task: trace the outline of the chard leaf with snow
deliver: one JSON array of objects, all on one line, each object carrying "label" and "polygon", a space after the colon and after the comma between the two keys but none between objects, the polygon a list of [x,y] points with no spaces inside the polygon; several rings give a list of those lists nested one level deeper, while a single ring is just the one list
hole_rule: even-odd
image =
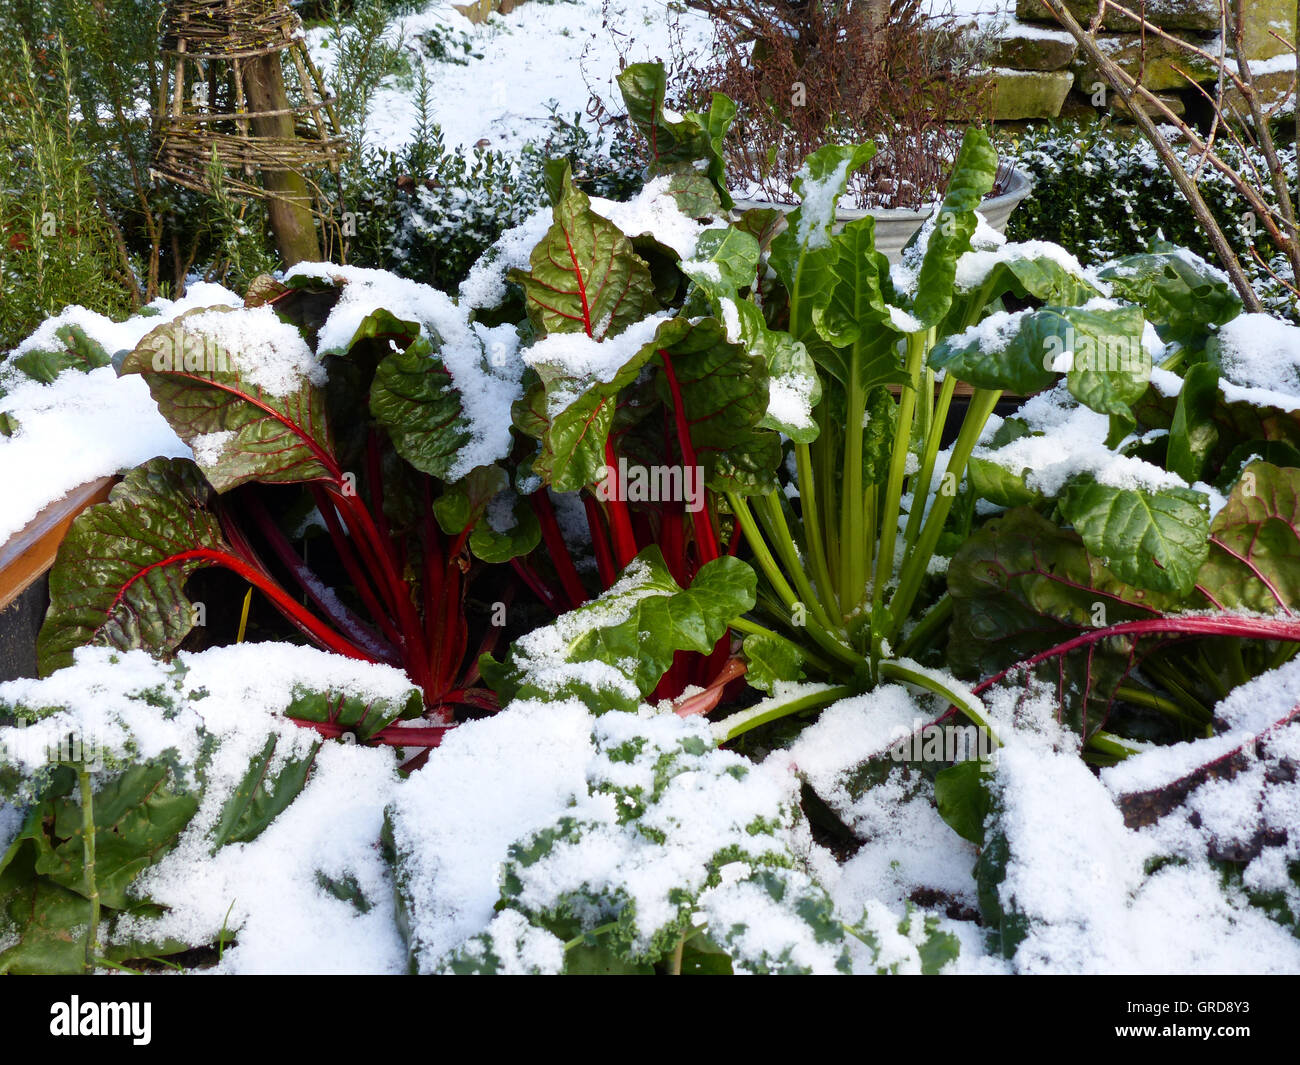
[{"label": "chard leaf with snow", "polygon": [[25,352],[9,360],[8,365],[20,371],[28,378],[46,384],[52,383],[63,371],[70,369],[85,371],[111,364],[111,353],[105,351],[102,345],[87,335],[81,327],[75,324],[68,324],[57,327],[54,334],[61,343],[61,348],[39,347]]},{"label": "chard leaf with snow", "polygon": [[597,341],[613,337],[658,308],[650,271],[618,227],[592,210],[589,198],[574,185],[567,166],[562,175],[561,195],[553,207],[554,223],[530,256],[530,271],[511,270],[510,279],[524,286],[528,315],[538,334],[582,332]]},{"label": "chard leaf with snow", "polygon": [[711,652],[728,630],[731,621],[754,606],[754,572],[738,559],[724,557],[703,565],[688,589],[682,589],[672,577],[658,548],[643,551],[610,590],[591,602],[517,640],[501,663],[486,655],[480,661],[480,670],[505,703],[518,698],[579,698],[597,714],[609,709],[634,710],[655,688],[679,651]]},{"label": "chard leaf with snow", "polygon": [[1281,468],[1259,460],[1248,465],[1209,527],[1209,553],[1196,578],[1197,582],[1220,608],[1287,614],[1300,610],[1300,469]]},{"label": "chard leaf with snow", "polygon": [[473,436],[463,416],[460,397],[450,373],[427,337],[420,336],[402,350],[392,351],[377,366],[369,397],[370,410],[377,422],[385,428],[398,454],[418,470],[441,479],[448,478],[463,448]]},{"label": "chard leaf with snow", "polygon": [[191,311],[149,333],[125,359],[121,372],[143,376],[160,410],[180,437],[194,449],[196,460],[212,487],[223,493],[246,482],[295,483],[328,478],[338,473],[325,405],[322,368],[295,328],[278,320],[269,308],[247,311],[214,308]]},{"label": "chard leaf with snow", "polygon": [[931,220],[916,233],[904,255],[922,239],[928,239],[921,261],[911,313],[925,327],[937,326],[947,315],[953,303],[957,263],[960,257],[971,250],[971,240],[978,226],[977,212],[984,198],[993,189],[998,169],[998,156],[987,134],[971,126],[964,136],[944,200]]},{"label": "chard leaf with snow", "polygon": [[1172,246],[1158,244],[1152,252],[1127,256],[1102,268],[1098,276],[1110,286],[1114,296],[1141,306],[1162,340],[1194,351],[1200,349],[1215,329],[1238,316],[1243,308],[1241,299],[1224,274],[1194,254]]},{"label": "chard leaf with snow", "polygon": [[1205,509],[1206,497],[1198,491],[1170,486],[1157,491],[1104,485],[1088,474],[1072,480],[1059,501],[1063,515],[1072,523],[1090,552],[1105,561],[1120,579],[1140,587],[1187,597],[1196,583],[1198,571],[1208,555],[1209,518]]},{"label": "chard leaf with snow", "polygon": [[1061,372],[1066,372],[1071,394],[1100,413],[1130,415],[1130,405],[1146,392],[1141,343],[1143,320],[1139,311],[1130,307],[1102,310],[1049,306],[1040,310],[991,316],[981,324],[940,342],[930,354],[930,364],[980,388],[1005,389],[1027,396],[1050,387]]},{"label": "chard leaf with snow", "polygon": [[798,340],[812,330],[816,312],[827,304],[830,296],[833,265],[838,256],[830,240],[838,201],[844,194],[851,175],[869,162],[875,154],[874,144],[847,145],[827,145],[810,154],[793,181],[793,190],[801,204],[786,217],[787,226],[772,239],[768,261],[786,287],[791,301],[790,333]]},{"label": "chard leaf with snow", "polygon": [[[1010,294],[1020,300],[1032,299],[1054,306],[1077,306],[1103,293],[1083,275],[1080,266],[1051,244],[1045,249],[1032,243],[1026,244],[1008,244],[995,251],[970,251],[959,260],[957,282],[966,291],[954,299],[955,308],[969,321],[977,318],[990,303]],[[985,272],[979,268],[986,262],[991,262]]]}]

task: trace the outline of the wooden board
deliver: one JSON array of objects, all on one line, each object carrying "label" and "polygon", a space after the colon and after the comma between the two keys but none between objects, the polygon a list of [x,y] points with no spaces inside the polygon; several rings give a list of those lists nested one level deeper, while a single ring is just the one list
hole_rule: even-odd
[{"label": "wooden board", "polygon": [[109,476],[81,485],[45,508],[25,527],[0,547],[0,609],[5,608],[52,566],[59,547],[73,519],[88,506],[105,500],[117,477]]}]

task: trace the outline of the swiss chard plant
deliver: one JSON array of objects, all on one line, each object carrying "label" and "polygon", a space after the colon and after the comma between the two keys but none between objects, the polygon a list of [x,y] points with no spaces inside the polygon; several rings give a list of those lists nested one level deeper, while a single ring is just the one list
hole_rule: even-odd
[{"label": "swiss chard plant", "polygon": [[[739,716],[727,735],[896,679],[932,692],[979,721],[979,693],[1019,662],[1060,671],[1061,699],[1098,756],[1121,757],[1132,745],[1103,731],[1115,700],[1205,729],[1210,697],[1291,655],[1295,636],[1285,621],[1185,620],[1187,610],[1291,610],[1279,582],[1233,545],[1262,520],[1242,498],[1264,473],[1270,499],[1277,473],[1241,469],[1252,454],[1290,463],[1289,414],[1215,411],[1214,332],[1241,312],[1239,300],[1208,265],[1176,249],[1159,248],[1090,273],[1056,245],[1007,243],[980,227],[977,210],[994,185],[999,160],[983,132],[968,131],[944,199],[893,267],[875,250],[873,218],[837,224],[836,207],[852,174],[872,158],[871,144],[825,147],[808,158],[796,182],[793,210],[754,209],[720,223],[721,174],[711,133],[725,129],[730,110],[716,98],[710,115],[666,116],[659,67],[630,67],[621,80],[630,116],[650,144],[660,203],[629,217],[661,221],[661,232],[623,232],[556,174],[554,226],[518,274],[536,343],[523,354],[532,371],[514,423],[536,442],[515,480],[525,490],[582,491],[603,586],[653,542],[683,589],[703,566],[739,548],[759,574],[755,608],[730,619],[744,650],[719,672],[723,644],[701,672],[665,674],[659,697],[740,672],[771,695],[789,682],[812,681]],[[1076,463],[1045,488],[1014,465],[1014,448],[1051,431],[993,416],[1000,401],[1045,393],[1089,418],[1087,434],[1106,459]],[[705,492],[688,517],[661,500],[627,503],[626,460],[645,468],[700,469]],[[683,251],[663,243],[674,201],[679,214],[709,222]],[[1154,380],[1184,374],[1188,387],[1166,399]],[[1211,492],[1237,492],[1212,520]],[[1137,480],[1115,472],[1129,459],[1146,465]],[[935,665],[982,683],[973,693]],[[1140,628],[1110,633],[1112,622],[1141,623]],[[710,711],[717,699],[691,702],[689,710]],[[1187,691],[1190,668],[1202,690]]]},{"label": "swiss chard plant", "polygon": [[[465,590],[477,571],[533,549],[541,535],[529,512],[497,514],[508,477],[488,456],[474,465],[465,449],[476,431],[461,390],[509,373],[492,363],[486,333],[466,327],[443,294],[422,288],[430,313],[401,319],[364,295],[366,274],[298,275],[283,284],[265,278],[242,309],[195,310],[154,330],[126,355],[119,372],[142,376],[163,415],[194,454],[193,460],[156,458],[128,472],[107,501],[80,514],[62,545],[50,579],[51,604],[37,647],[44,674],[69,664],[77,646],[99,645],[171,655],[216,604],[191,602],[186,584],[199,569],[228,570],[266,599],[291,627],[316,646],[355,659],[401,667],[423,693],[429,729],[402,732],[403,745],[434,745],[458,713],[496,707],[495,695],[478,683],[476,656],[493,645],[501,624],[483,626],[480,646],[471,649]],[[355,724],[335,719],[312,725],[332,735],[355,729]],[[365,737],[374,743],[392,740],[382,729]],[[459,359],[459,378],[447,366],[453,355]]]}]

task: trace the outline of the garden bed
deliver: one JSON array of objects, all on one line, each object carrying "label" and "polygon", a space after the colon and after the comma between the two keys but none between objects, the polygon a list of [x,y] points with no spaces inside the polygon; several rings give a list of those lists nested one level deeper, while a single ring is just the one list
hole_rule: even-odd
[{"label": "garden bed", "polygon": [[[230,289],[201,282],[117,320],[74,306],[50,318],[0,364],[3,597],[50,595],[36,645],[39,675],[0,682],[0,972],[776,974],[1300,973],[1300,327],[1256,312],[1226,274],[1190,250],[1161,242],[1086,264],[1050,240],[1008,240],[979,214],[1004,164],[986,131],[964,129],[945,191],[895,263],[880,252],[872,220],[835,217],[877,146],[827,142],[792,170],[790,212],[734,204],[724,150],[736,111],[723,96],[686,115],[667,107],[669,71],[633,61],[615,79],[641,171],[626,189],[558,157],[537,168],[544,207],[524,209],[448,290],[389,269],[304,261]],[[548,5],[525,5],[514,24],[537,25]]]}]

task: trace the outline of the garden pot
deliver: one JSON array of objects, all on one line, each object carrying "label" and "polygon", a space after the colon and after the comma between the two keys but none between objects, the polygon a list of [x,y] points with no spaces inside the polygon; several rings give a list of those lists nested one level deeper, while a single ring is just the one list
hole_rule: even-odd
[{"label": "garden pot", "polygon": [[[932,210],[891,209],[871,210],[842,209],[837,212],[835,228],[836,233],[847,223],[869,215],[876,219],[875,242],[877,250],[885,254],[891,263],[899,263],[903,248],[930,215]],[[1013,209],[1032,192],[1032,179],[1020,169],[1012,169],[1004,192],[986,199],[981,205],[980,211],[989,226],[1003,233]],[[754,208],[776,208],[788,212],[794,210],[796,205],[737,198],[734,209],[742,211]]]},{"label": "garden pot", "polygon": [[0,547],[0,681],[36,675],[36,637],[48,607],[47,575],[62,541],[75,517],[88,506],[106,499],[117,477],[104,477],[81,485],[46,507],[22,529]]}]

